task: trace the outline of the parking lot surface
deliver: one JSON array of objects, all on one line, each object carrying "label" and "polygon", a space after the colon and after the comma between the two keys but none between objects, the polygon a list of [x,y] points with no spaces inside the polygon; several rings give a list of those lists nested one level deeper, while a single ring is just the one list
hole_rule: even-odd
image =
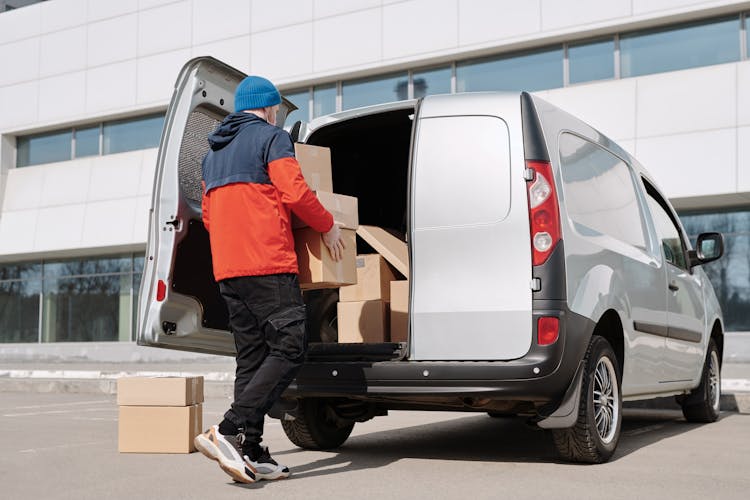
[{"label": "parking lot surface", "polygon": [[[333,498],[472,498],[749,498],[750,415],[723,413],[719,422],[707,425],[686,424],[679,412],[658,410],[627,410],[619,449],[610,463],[599,465],[577,465],[558,462],[548,434],[526,426],[521,419],[495,419],[479,413],[396,412],[356,426],[353,435],[341,449],[330,453],[299,450],[287,440],[277,420],[268,420],[265,439],[276,459],[292,468],[293,476],[288,480],[237,486],[215,464],[198,453],[187,455],[118,454],[117,449],[117,408],[114,396],[85,394],[51,394],[0,392],[0,477],[3,499],[129,499],[144,498],[177,499],[272,498],[296,499]],[[209,399],[204,406],[204,426],[218,422],[229,400]]]}]

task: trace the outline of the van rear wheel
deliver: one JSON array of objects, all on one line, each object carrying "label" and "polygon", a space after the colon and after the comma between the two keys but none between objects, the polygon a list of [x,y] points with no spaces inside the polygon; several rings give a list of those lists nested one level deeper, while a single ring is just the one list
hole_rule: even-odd
[{"label": "van rear wheel", "polygon": [[315,450],[331,450],[339,447],[347,440],[353,429],[354,422],[343,419],[336,414],[334,409],[324,399],[311,398],[300,400],[295,420],[281,420],[283,430],[292,443],[304,449]]},{"label": "van rear wheel", "polygon": [[690,422],[710,423],[717,420],[720,412],[721,374],[721,369],[718,351],[715,341],[711,339],[708,346],[707,354],[702,373],[700,385],[689,394],[681,403],[683,414],[686,420]]},{"label": "van rear wheel", "polygon": [[594,335],[589,345],[584,361],[584,370],[578,416],[575,424],[572,428],[553,430],[553,437],[556,448],[561,458],[569,461],[589,463],[605,463],[612,455],[619,441],[622,417],[621,383],[618,363],[612,347],[606,339]]}]

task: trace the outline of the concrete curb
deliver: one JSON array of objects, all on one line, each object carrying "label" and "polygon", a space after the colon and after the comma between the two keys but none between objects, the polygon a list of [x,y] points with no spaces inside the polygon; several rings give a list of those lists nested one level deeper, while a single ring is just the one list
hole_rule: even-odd
[{"label": "concrete curb", "polygon": [[[5,392],[56,393],[75,393],[117,395],[117,380],[113,378],[109,379],[54,379],[32,378],[16,378],[0,377],[0,393]],[[204,386],[204,397],[209,398],[232,398],[234,389],[233,382],[223,382],[205,381]]]}]

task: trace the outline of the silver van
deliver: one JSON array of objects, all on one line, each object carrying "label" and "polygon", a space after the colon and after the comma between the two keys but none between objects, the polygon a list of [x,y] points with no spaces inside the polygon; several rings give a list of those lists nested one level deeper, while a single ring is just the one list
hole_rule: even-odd
[{"label": "silver van", "polygon": [[[302,448],[331,449],[343,444],[356,424],[396,409],[486,412],[492,416],[521,415],[540,428],[549,429],[561,457],[571,461],[600,462],[608,460],[617,446],[622,418],[622,401],[676,396],[688,421],[711,422],[719,415],[720,369],[724,340],[722,314],[712,287],[701,265],[721,257],[724,241],[719,233],[700,234],[693,250],[677,216],[651,176],[633,157],[597,130],[525,91],[434,96],[346,111],[289,127],[295,141],[331,148],[335,192],[358,197],[360,223],[385,228],[408,243],[410,294],[408,343],[342,344],[336,343],[336,290],[306,292],[310,346],[304,367],[284,395],[297,409],[279,414],[288,438]],[[226,308],[213,278],[208,236],[201,221],[201,161],[208,148],[207,135],[233,108],[233,91],[245,74],[210,57],[189,61],[179,75],[160,144],[151,211],[147,256],[139,302],[138,344],[222,355],[235,354]],[[287,111],[295,107],[284,99]]]}]

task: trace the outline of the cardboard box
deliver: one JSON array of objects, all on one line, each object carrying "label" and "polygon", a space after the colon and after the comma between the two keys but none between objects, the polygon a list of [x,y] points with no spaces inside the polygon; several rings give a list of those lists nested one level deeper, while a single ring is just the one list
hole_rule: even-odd
[{"label": "cardboard box", "polygon": [[[316,195],[323,206],[333,215],[334,221],[343,224],[343,228],[356,230],[358,227],[358,199],[354,197],[332,193],[317,190]],[[293,214],[292,217],[292,225],[293,229],[307,227],[307,224]]]},{"label": "cardboard box", "polygon": [[188,453],[195,451],[193,440],[202,430],[202,404],[187,406],[119,406],[118,435],[118,450],[122,453]]},{"label": "cardboard box", "polygon": [[129,377],[117,379],[117,399],[118,405],[137,406],[187,406],[202,403],[204,399],[203,385],[204,381],[202,376],[196,377]]},{"label": "cardboard box", "polygon": [[382,300],[370,300],[372,301],[339,302],[337,306],[338,343],[378,343],[387,342],[389,338],[387,317],[388,303]]},{"label": "cardboard box", "polygon": [[333,188],[331,168],[331,156],[329,148],[309,145],[299,143],[295,143],[295,155],[297,160],[301,167],[302,173],[310,188],[314,191],[318,191],[333,192]]},{"label": "cardboard box", "polygon": [[392,281],[390,284],[390,338],[391,342],[408,342],[408,330],[409,324],[408,320],[409,292],[409,281],[404,280],[400,281]]},{"label": "cardboard box", "polygon": [[390,301],[390,282],[398,279],[394,271],[381,255],[377,254],[371,254],[367,255],[358,255],[356,259],[357,275],[357,284],[340,288],[339,299],[341,302],[375,300]]},{"label": "cardboard box", "polygon": [[341,229],[342,236],[345,246],[343,259],[338,262],[333,261],[328,250],[323,241],[321,234],[310,228],[294,229],[295,246],[298,262],[300,287],[304,289],[337,288],[344,285],[355,284],[357,279],[356,268],[356,234],[354,230]]},{"label": "cardboard box", "polygon": [[359,236],[379,253],[405,277],[409,277],[409,260],[407,243],[394,236],[381,228],[373,226],[363,226],[358,226],[357,235]]}]

